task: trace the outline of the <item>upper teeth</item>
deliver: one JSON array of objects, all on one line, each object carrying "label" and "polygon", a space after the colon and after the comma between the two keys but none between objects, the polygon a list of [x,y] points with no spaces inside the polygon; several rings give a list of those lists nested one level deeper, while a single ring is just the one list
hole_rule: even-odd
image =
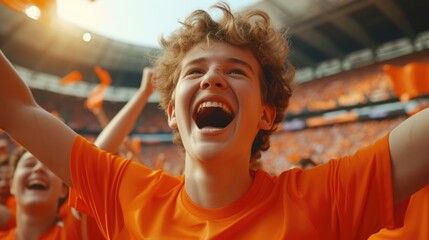
[{"label": "upper teeth", "polygon": [[33,179],[35,180],[31,180],[28,182],[28,186],[39,185],[44,186],[42,187],[46,187],[46,183],[40,180]]},{"label": "upper teeth", "polygon": [[227,107],[228,106],[220,102],[207,101],[209,102],[204,102],[199,105],[198,112],[203,108],[206,107],[218,107],[222,109],[224,111],[229,114],[232,114],[232,111]]}]

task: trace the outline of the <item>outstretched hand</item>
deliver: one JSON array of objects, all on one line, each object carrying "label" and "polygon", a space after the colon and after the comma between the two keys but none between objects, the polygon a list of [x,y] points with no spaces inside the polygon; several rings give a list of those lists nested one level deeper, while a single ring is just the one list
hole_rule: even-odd
[{"label": "outstretched hand", "polygon": [[146,67],[143,70],[142,78],[140,88],[140,90],[145,91],[148,95],[149,96],[154,92],[154,88],[152,83],[154,72],[152,68]]}]

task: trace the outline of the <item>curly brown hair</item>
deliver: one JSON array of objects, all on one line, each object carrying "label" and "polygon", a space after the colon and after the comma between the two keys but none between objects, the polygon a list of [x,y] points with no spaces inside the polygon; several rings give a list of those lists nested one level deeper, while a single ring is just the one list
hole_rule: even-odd
[{"label": "curly brown hair", "polygon": [[9,163],[11,175],[12,174],[14,173],[18,163],[21,159],[22,157],[27,151],[26,149],[20,146],[18,147],[17,147],[13,153],[10,158],[10,163]]},{"label": "curly brown hair", "polygon": [[[292,82],[295,72],[294,68],[287,59],[289,48],[287,38],[274,28],[268,15],[264,12],[256,10],[248,10],[233,14],[229,6],[224,1],[211,7],[221,10],[223,17],[216,21],[206,11],[196,10],[182,22],[182,27],[173,32],[168,38],[161,37],[160,42],[164,49],[164,54],[156,60],[154,68],[155,72],[154,84],[160,95],[160,107],[167,112],[169,102],[174,101],[172,97],[180,75],[180,63],[191,48],[202,41],[215,41],[222,42],[243,48],[249,48],[258,60],[262,69],[260,80],[263,103],[276,107],[276,115],[273,126],[270,130],[260,130],[253,141],[251,153],[252,159],[259,159],[262,151],[268,150],[270,144],[270,136],[276,129],[279,123],[283,121],[292,91]],[[174,129],[174,142],[183,147],[179,131]]]}]

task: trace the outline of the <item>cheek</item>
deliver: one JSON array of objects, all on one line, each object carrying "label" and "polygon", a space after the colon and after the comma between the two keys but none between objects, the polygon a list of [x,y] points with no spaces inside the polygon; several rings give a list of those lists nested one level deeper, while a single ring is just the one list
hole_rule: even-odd
[{"label": "cheek", "polygon": [[175,93],[175,98],[174,98],[176,114],[180,114],[181,113],[186,114],[182,112],[190,106],[191,101],[196,90],[198,85],[196,86],[195,87],[196,84],[189,81],[184,81],[186,82],[180,83],[178,84]]},{"label": "cheek", "polygon": [[57,194],[58,198],[62,198],[65,193],[63,189],[64,189],[63,182],[59,179],[54,180],[56,181],[51,181],[52,190],[53,188],[56,196]]},{"label": "cheek", "polygon": [[56,176],[55,175],[51,177],[51,183],[54,187],[55,186],[56,189],[61,189],[63,184],[62,180]]},{"label": "cheek", "polygon": [[21,171],[15,171],[15,172],[10,182],[10,186],[11,192],[13,195],[16,195],[18,191],[17,191],[21,181],[22,177],[19,176],[23,175],[19,172]]},{"label": "cheek", "polygon": [[183,98],[188,96],[200,85],[196,82],[198,81],[183,80],[178,82],[175,89],[175,95],[174,93],[175,99],[179,98]]},{"label": "cheek", "polygon": [[259,87],[253,86],[246,85],[242,86],[235,87],[237,96],[243,104],[248,105],[254,109],[254,108],[262,103],[262,99]]}]

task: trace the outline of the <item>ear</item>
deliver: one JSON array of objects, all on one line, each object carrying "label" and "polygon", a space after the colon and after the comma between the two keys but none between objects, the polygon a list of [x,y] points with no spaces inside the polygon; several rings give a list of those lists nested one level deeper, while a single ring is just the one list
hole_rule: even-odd
[{"label": "ear", "polygon": [[273,106],[264,105],[261,112],[261,116],[259,121],[259,125],[260,129],[265,130],[270,130],[272,127],[273,126],[276,115],[275,107]]},{"label": "ear", "polygon": [[175,113],[175,109],[174,104],[171,100],[168,106],[168,123],[169,127],[173,129],[177,129],[177,123]]},{"label": "ear", "polygon": [[62,184],[62,187],[61,194],[60,198],[65,198],[67,196],[69,188],[68,187],[66,184]]}]

